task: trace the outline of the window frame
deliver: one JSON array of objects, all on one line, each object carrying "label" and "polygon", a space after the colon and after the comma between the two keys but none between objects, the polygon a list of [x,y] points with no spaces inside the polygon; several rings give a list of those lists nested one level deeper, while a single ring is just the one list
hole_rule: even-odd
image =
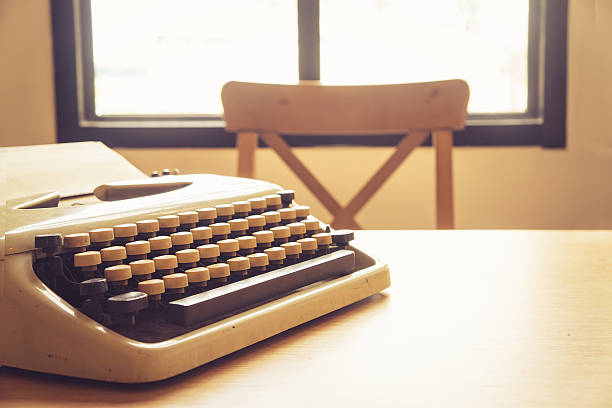
[{"label": "window frame", "polygon": [[[57,134],[58,142],[101,141],[112,147],[235,147],[235,134],[225,132],[223,120],[215,115],[182,116],[175,115],[120,116],[96,117],[93,103],[93,62],[90,0],[51,0],[56,92]],[[455,132],[454,146],[540,146],[548,148],[564,148],[566,144],[566,62],[568,0],[529,0],[528,79],[528,106],[526,114],[514,114],[469,115],[465,130]],[[299,74],[301,80],[319,80],[319,0],[297,0],[298,14]],[[338,145],[392,146],[397,144],[403,135],[385,136],[337,136],[327,137],[305,136],[285,136],[288,143],[293,146]],[[424,145],[432,145],[429,139]]]}]

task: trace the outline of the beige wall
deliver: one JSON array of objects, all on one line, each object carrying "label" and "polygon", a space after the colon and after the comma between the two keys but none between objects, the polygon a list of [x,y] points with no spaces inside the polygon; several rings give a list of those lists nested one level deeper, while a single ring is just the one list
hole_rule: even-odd
[{"label": "beige wall", "polygon": [[[612,188],[607,178],[612,172],[612,133],[608,127],[608,117],[612,111],[612,51],[608,43],[612,35],[612,2],[605,0],[571,0],[570,5],[568,67],[568,148],[563,150],[547,150],[539,148],[457,148],[455,155],[456,214],[458,228],[612,228]],[[364,209],[357,218],[366,228],[433,228],[433,157],[430,149],[420,147]],[[316,171],[326,185],[345,203],[391,151],[387,148],[304,148],[297,151]],[[167,167],[178,167],[184,172],[212,172],[234,174],[235,152],[224,149],[117,149],[121,154],[145,171]],[[302,202],[310,204],[321,218],[327,218],[327,214],[321,206],[289,172],[284,164],[267,151],[261,151],[258,156],[257,177],[296,189]],[[10,127],[0,122],[0,133],[5,144],[41,143],[34,136],[15,139],[5,139],[6,131],[20,126],[21,118],[30,119],[27,107],[32,100],[16,111]],[[39,45],[27,59],[43,60],[50,55],[47,31],[25,35],[39,35]],[[36,102],[50,100],[48,93],[52,83],[48,83],[40,89]],[[48,60],[35,75],[51,79],[51,64]],[[0,0],[0,19],[7,4],[15,6],[19,1]],[[39,136],[44,134],[43,141],[50,142],[48,120]],[[0,73],[0,90],[7,88],[4,68]],[[53,106],[40,102],[40,108],[48,114],[53,113]],[[23,21],[18,24],[12,22],[13,32],[23,33]],[[19,75],[20,82],[29,84],[28,72]],[[13,11],[13,15],[21,18],[28,13]],[[346,169],[340,169],[338,163],[346,164]]]}]

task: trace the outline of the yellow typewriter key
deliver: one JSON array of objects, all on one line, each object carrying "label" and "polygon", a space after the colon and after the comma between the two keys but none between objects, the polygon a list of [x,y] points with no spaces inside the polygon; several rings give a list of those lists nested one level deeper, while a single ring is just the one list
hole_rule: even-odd
[{"label": "yellow typewriter key", "polygon": [[290,240],[295,241],[296,241],[305,237],[306,231],[306,226],[304,223],[300,222],[295,222],[287,225],[287,226],[290,230],[291,234]]},{"label": "yellow typewriter key", "polygon": [[81,281],[93,278],[97,273],[97,267],[101,262],[101,256],[100,252],[96,251],[87,251],[74,254],[73,262],[75,267],[79,268],[81,275]]},{"label": "yellow typewriter key", "polygon": [[255,275],[260,274],[266,272],[269,261],[268,255],[264,253],[256,253],[246,256],[249,260],[251,268],[250,275]]},{"label": "yellow typewriter key", "polygon": [[268,255],[269,261],[269,265],[270,269],[274,269],[279,268],[283,266],[286,255],[285,249],[280,247],[273,247],[265,250],[264,253]]},{"label": "yellow typewriter key", "polygon": [[217,216],[216,221],[217,223],[226,222],[230,220],[233,216],[235,212],[234,207],[232,204],[219,204],[221,205],[217,205],[213,208],[215,208],[217,212]]},{"label": "yellow typewriter key", "polygon": [[197,263],[199,262],[200,258],[199,251],[196,249],[186,249],[177,251],[175,255],[176,255],[179,269],[184,271],[184,270],[197,267]]},{"label": "yellow typewriter key", "polygon": [[212,264],[218,263],[218,258],[220,255],[220,249],[218,245],[214,244],[205,244],[197,247],[200,257],[200,263],[206,266]]},{"label": "yellow typewriter key", "polygon": [[235,281],[243,279],[247,277],[250,267],[250,263],[248,258],[244,257],[233,257],[235,258],[228,259],[227,263],[230,269],[230,280]]},{"label": "yellow typewriter key", "polygon": [[301,206],[297,206],[293,207],[296,213],[296,220],[299,221],[305,220],[310,214],[310,208],[309,206],[299,205]]},{"label": "yellow typewriter key", "polygon": [[225,263],[217,263],[208,266],[209,272],[211,278],[209,282],[209,286],[213,287],[217,287],[227,283],[227,279],[230,275],[229,265]]},{"label": "yellow typewriter key", "polygon": [[281,217],[280,213],[277,211],[269,211],[262,214],[265,218],[266,224],[266,228],[270,228],[275,227],[280,225]]},{"label": "yellow typewriter key", "polygon": [[285,264],[293,264],[298,262],[302,252],[302,248],[300,243],[296,242],[291,242],[280,245],[285,251],[286,255],[286,259]]},{"label": "yellow typewriter key", "polygon": [[289,228],[285,226],[277,226],[279,227],[274,227],[269,230],[272,231],[274,235],[274,243],[277,247],[284,243],[287,243],[291,234]]},{"label": "yellow typewriter key", "polygon": [[332,237],[330,233],[320,233],[312,235],[312,238],[316,239],[318,248],[317,251],[320,254],[324,254],[329,253],[330,246],[332,243]]},{"label": "yellow typewriter key", "polygon": [[148,295],[149,305],[150,309],[155,309],[159,307],[162,295],[165,292],[164,281],[160,279],[149,279],[138,283],[137,291],[144,293]]},{"label": "yellow typewriter key", "polygon": [[253,234],[254,232],[261,231],[263,230],[266,224],[265,217],[261,215],[251,215],[247,217],[246,218],[246,219],[248,223],[248,230],[249,234]]},{"label": "yellow typewriter key", "polygon": [[154,261],[149,259],[141,260],[134,261],[129,263],[131,270],[135,283],[142,281],[151,279],[153,274],[155,271],[155,265]]},{"label": "yellow typewriter key", "polygon": [[173,274],[178,266],[178,261],[176,255],[162,255],[154,258],[153,259],[158,276],[162,276],[166,275]]},{"label": "yellow typewriter key", "polygon": [[173,253],[177,251],[191,248],[191,244],[193,243],[193,236],[191,232],[183,231],[181,232],[173,233],[170,235],[172,242],[172,247]]},{"label": "yellow typewriter key", "polygon": [[172,246],[172,239],[168,236],[157,236],[148,240],[150,245],[151,251],[151,257],[154,257],[162,255],[168,255]]},{"label": "yellow typewriter key", "polygon": [[257,251],[263,252],[266,248],[270,248],[274,239],[274,235],[272,231],[265,230],[253,233],[252,236],[256,238],[257,244]]},{"label": "yellow typewriter key", "polygon": [[73,234],[69,234],[64,236],[64,240],[63,247],[68,253],[73,254],[81,252],[85,252],[87,248],[90,244],[90,238],[89,234],[85,233],[77,233]]},{"label": "yellow typewriter key", "polygon": [[220,258],[224,263],[227,259],[235,257],[239,248],[239,242],[235,239],[227,239],[216,242],[220,250]]},{"label": "yellow typewriter key", "polygon": [[306,228],[306,233],[307,237],[313,237],[311,236],[317,233],[322,232],[319,221],[317,220],[311,219],[307,219],[302,221],[305,224]]},{"label": "yellow typewriter key", "polygon": [[95,229],[90,231],[89,233],[91,245],[91,248],[98,251],[103,248],[110,246],[112,241],[114,240],[114,233],[112,228],[101,228]]},{"label": "yellow typewriter key", "polygon": [[251,203],[248,201],[239,201],[231,203],[234,207],[235,214],[234,214],[236,218],[245,218],[250,214],[251,208]]},{"label": "yellow typewriter key", "polygon": [[126,243],[125,247],[127,255],[127,262],[130,262],[138,260],[142,260],[147,259],[147,257],[151,251],[150,244],[148,241],[134,241],[132,242]]},{"label": "yellow typewriter key", "polygon": [[196,267],[186,270],[185,273],[187,275],[189,286],[189,293],[193,294],[201,292],[206,289],[207,283],[210,279],[210,274],[208,268],[204,267]]},{"label": "yellow typewriter key", "polygon": [[117,294],[125,292],[127,288],[128,280],[132,277],[131,268],[129,265],[114,265],[116,266],[111,266],[104,269],[104,274],[109,286],[109,291],[113,294]]},{"label": "yellow typewriter key", "polygon": [[292,208],[282,208],[277,211],[280,213],[281,219],[281,225],[285,225],[296,221],[296,211]]},{"label": "yellow typewriter key", "polygon": [[196,210],[199,219],[198,224],[198,226],[208,226],[213,223],[214,223],[216,218],[217,218],[217,213],[215,208],[202,208]]},{"label": "yellow typewriter key", "polygon": [[147,240],[156,236],[160,228],[158,220],[149,219],[136,222],[137,229],[138,233],[137,238],[139,240]]},{"label": "yellow typewriter key", "polygon": [[164,215],[166,216],[161,216],[157,218],[158,222],[159,222],[160,230],[158,235],[169,235],[176,232],[180,224],[179,216],[175,215]]},{"label": "yellow typewriter key", "polygon": [[215,223],[210,225],[211,230],[213,235],[212,242],[215,243],[218,241],[223,240],[228,238],[231,231],[230,224],[223,222],[219,223]]},{"label": "yellow typewriter key", "polygon": [[179,220],[180,224],[179,229],[182,231],[188,231],[191,229],[196,227],[199,220],[197,211],[187,211],[178,213]]},{"label": "yellow typewriter key", "polygon": [[188,279],[186,274],[182,273],[176,273],[172,274],[163,276],[163,280],[165,289],[165,293],[164,296],[166,301],[171,301],[176,300],[181,298],[185,292],[185,289],[188,285]]},{"label": "yellow typewriter key", "polygon": [[282,203],[281,196],[277,194],[274,194],[265,196],[264,197],[266,201],[266,207],[267,211],[275,211],[281,208],[282,208]]},{"label": "yellow typewriter key", "polygon": [[201,246],[199,245],[209,244],[212,237],[212,229],[209,227],[204,226],[200,227],[192,228],[190,231],[193,237],[193,245],[196,247]]},{"label": "yellow typewriter key", "polygon": [[124,246],[110,246],[112,247],[102,248],[100,251],[102,262],[102,268],[106,268],[110,266],[118,265],[123,263],[127,256],[126,249]]},{"label": "yellow typewriter key", "polygon": [[255,198],[251,198],[247,200],[251,204],[251,208],[250,215],[259,215],[266,211],[267,205],[266,199],[262,197],[257,197]]},{"label": "yellow typewriter key", "polygon": [[130,223],[122,224],[113,227],[113,230],[115,238],[113,242],[115,246],[116,245],[125,245],[125,243],[134,241],[136,236],[138,233],[136,224]]},{"label": "yellow typewriter key", "polygon": [[237,218],[227,221],[230,225],[230,231],[231,229],[230,236],[232,238],[237,238],[245,235],[248,229],[248,221],[243,218]]},{"label": "yellow typewriter key", "polygon": [[297,241],[301,246],[302,248],[302,259],[309,259],[313,258],[316,254],[318,243],[317,245],[317,240],[314,238],[305,238]]},{"label": "yellow typewriter key", "polygon": [[244,236],[237,238],[239,245],[239,250],[238,252],[240,256],[246,256],[250,254],[254,253],[255,249],[257,245],[257,241],[255,237],[251,236]]}]

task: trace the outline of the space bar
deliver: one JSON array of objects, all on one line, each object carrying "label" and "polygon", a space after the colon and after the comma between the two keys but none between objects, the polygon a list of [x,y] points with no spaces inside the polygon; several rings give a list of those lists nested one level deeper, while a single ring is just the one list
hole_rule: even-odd
[{"label": "space bar", "polygon": [[167,317],[170,321],[187,326],[217,318],[221,316],[294,290],[321,280],[353,272],[355,265],[355,256],[353,251],[347,250],[339,250],[329,254],[288,266],[253,277],[178,300],[170,302],[167,309]]}]

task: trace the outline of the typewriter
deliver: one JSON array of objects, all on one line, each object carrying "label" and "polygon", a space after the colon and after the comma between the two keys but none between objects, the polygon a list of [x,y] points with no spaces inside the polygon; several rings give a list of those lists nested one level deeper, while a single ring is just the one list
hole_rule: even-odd
[{"label": "typewriter", "polygon": [[0,276],[0,365],[63,375],[122,383],[150,382],[172,377],[379,292],[390,285],[388,268],[354,244],[352,231],[334,231],[311,215],[307,206],[297,204],[293,192],[264,181],[214,175],[171,175],[98,185],[91,195],[64,200],[57,192],[8,201],[4,211],[11,227],[3,236],[5,258]]}]

